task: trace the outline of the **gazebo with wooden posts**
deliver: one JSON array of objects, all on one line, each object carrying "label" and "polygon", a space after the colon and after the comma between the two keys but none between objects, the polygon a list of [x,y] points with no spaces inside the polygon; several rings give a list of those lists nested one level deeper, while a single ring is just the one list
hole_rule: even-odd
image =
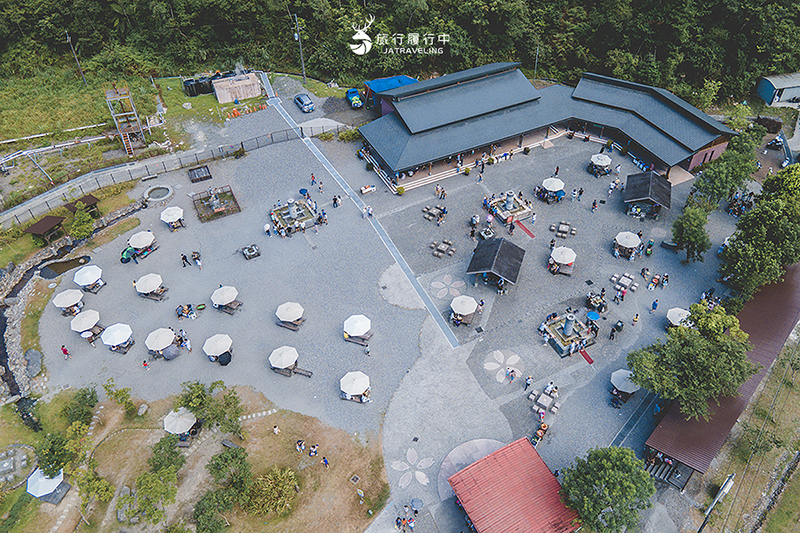
[{"label": "gazebo with wooden posts", "polygon": [[88,194],[73,202],[66,203],[64,207],[69,211],[74,214],[77,210],[77,203],[82,203],[86,212],[92,215],[99,215],[99,211],[97,205],[100,202],[97,198],[90,194]]},{"label": "gazebo with wooden posts", "polygon": [[24,230],[24,232],[44,239],[49,244],[52,237],[56,235],[59,230],[62,229],[62,224],[65,218],[56,216],[49,215],[44,217],[39,221]]}]

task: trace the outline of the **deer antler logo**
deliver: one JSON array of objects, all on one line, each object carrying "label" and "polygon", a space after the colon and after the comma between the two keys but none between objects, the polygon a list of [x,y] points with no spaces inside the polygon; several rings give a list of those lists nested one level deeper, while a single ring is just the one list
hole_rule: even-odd
[{"label": "deer antler logo", "polygon": [[371,25],[375,19],[374,15],[371,15],[365,19],[366,23],[365,27],[360,27],[355,24],[352,25],[353,29],[356,33],[352,36],[352,40],[359,41],[358,44],[351,44],[349,45],[354,54],[361,56],[369,52],[372,46],[372,40],[365,32]]}]

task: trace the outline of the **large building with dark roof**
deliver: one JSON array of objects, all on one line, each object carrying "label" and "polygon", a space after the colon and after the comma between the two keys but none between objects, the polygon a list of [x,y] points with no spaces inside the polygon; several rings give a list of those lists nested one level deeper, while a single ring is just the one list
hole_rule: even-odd
[{"label": "large building with dark roof", "polygon": [[370,147],[370,152],[387,173],[403,173],[453,156],[483,149],[489,145],[551,128],[581,132],[612,139],[641,160],[667,173],[672,166],[679,165],[687,170],[720,156],[734,131],[665,90],[586,72],[575,89],[558,84],[538,91],[518,68],[519,63],[495,63],[387,90],[378,94],[389,112],[358,129]]}]

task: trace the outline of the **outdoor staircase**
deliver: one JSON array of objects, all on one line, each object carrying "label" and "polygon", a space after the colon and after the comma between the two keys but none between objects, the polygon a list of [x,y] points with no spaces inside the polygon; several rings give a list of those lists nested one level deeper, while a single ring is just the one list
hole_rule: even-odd
[{"label": "outdoor staircase", "polygon": [[645,471],[647,472],[656,479],[665,482],[669,482],[670,477],[675,470],[675,466],[667,464],[662,462],[661,464],[654,464],[646,465]]},{"label": "outdoor staircase", "polygon": [[126,152],[129,157],[133,157],[134,153],[129,133],[122,133],[120,137]]}]

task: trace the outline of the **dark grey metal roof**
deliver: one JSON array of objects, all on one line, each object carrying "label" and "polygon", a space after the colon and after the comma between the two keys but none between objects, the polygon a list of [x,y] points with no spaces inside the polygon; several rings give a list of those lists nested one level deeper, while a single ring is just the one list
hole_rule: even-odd
[{"label": "dark grey metal roof", "polygon": [[767,80],[777,89],[795,87],[800,87],[800,72],[795,73],[785,74],[771,76],[766,76],[763,78]]},{"label": "dark grey metal roof", "polygon": [[624,193],[624,203],[632,202],[651,201],[669,209],[671,205],[671,184],[666,177],[662,176],[656,172],[648,172],[630,175],[627,178]]},{"label": "dark grey metal roof", "polygon": [[[412,134],[444,126],[534,100],[540,98],[539,93],[521,71],[514,69],[462,81],[457,84],[434,90],[419,91],[412,95],[391,102]],[[413,85],[422,85],[424,81]],[[400,89],[412,87],[407,86]]]},{"label": "dark grey metal roof", "polygon": [[514,69],[521,65],[517,62],[502,62],[489,64],[449,74],[446,74],[439,77],[421,81],[415,84],[399,87],[381,92],[378,94],[394,99],[399,99],[416,94],[457,84],[466,81],[480,78],[497,73]]},{"label": "dark grey metal roof", "polygon": [[721,134],[736,134],[732,130],[665,90],[591,73],[585,73],[572,95],[573,98],[624,110],[633,113],[674,140],[692,151],[697,151],[714,140]]},{"label": "dark grey metal roof", "polygon": [[467,270],[467,274],[473,274],[492,273],[513,284],[517,281],[525,253],[525,250],[503,238],[495,238],[478,242]]}]

